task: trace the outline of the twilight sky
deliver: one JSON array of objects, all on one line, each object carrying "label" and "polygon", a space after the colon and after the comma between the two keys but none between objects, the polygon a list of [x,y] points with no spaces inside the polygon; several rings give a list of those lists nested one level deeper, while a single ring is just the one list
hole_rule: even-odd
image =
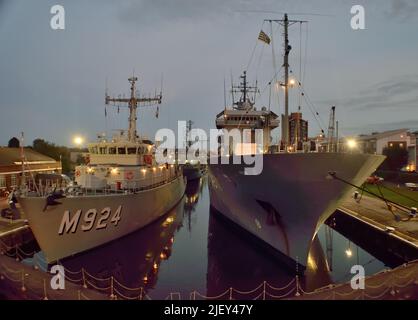
[{"label": "twilight sky", "polygon": [[[195,126],[206,130],[213,127],[215,116],[224,106],[224,77],[229,85],[231,72],[236,79],[247,66],[250,82],[257,78],[262,95],[258,100],[259,106],[268,104],[267,84],[274,74],[271,46],[256,41],[260,28],[270,34],[270,25],[262,20],[266,18],[282,18],[281,14],[268,13],[259,11],[289,12],[290,18],[309,20],[308,26],[302,28],[302,65],[305,75],[303,83],[306,93],[320,114],[323,128],[327,126],[330,105],[336,105],[341,134],[346,135],[400,128],[418,129],[418,2],[414,0],[313,0],[151,0],[97,1],[65,0],[43,1],[0,0],[0,145],[7,144],[8,139],[24,130],[27,143],[38,137],[60,144],[71,145],[71,137],[77,133],[94,140],[96,133],[127,127],[127,110],[108,109],[107,120],[104,116],[104,97],[106,77],[110,94],[116,95],[129,93],[128,77],[134,72],[140,79],[140,92],[147,93],[159,88],[162,73],[164,78],[163,103],[160,109],[160,117],[155,119],[155,108],[140,109],[138,124],[140,133],[153,137],[156,130],[162,127],[177,128],[177,120],[194,120]],[[299,75],[300,32],[299,25],[293,25],[290,34],[290,41],[293,48],[290,63],[295,76]],[[364,5],[366,13],[366,30],[353,31],[350,26],[350,7],[356,4]],[[50,29],[50,7],[55,4],[63,5],[66,13],[66,30]],[[319,127],[306,103],[302,100],[302,111],[309,122],[311,136],[319,132]],[[274,37],[277,66],[282,64],[281,32],[275,32]],[[299,102],[297,88],[291,94],[290,109],[295,111]],[[279,105],[275,100],[271,108],[277,113],[282,113],[283,103],[281,99]],[[295,13],[314,13],[317,15],[295,15]],[[254,54],[249,65],[251,53],[256,44]]]}]

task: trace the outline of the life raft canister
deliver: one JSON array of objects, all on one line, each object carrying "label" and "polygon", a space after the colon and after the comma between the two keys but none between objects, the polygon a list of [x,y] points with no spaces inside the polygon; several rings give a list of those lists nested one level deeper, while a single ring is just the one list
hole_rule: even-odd
[{"label": "life raft canister", "polygon": [[152,155],[145,155],[143,156],[144,162],[144,163],[148,165],[152,165]]},{"label": "life raft canister", "polygon": [[125,178],[128,180],[132,180],[134,177],[134,173],[131,171],[127,171],[125,174]]}]

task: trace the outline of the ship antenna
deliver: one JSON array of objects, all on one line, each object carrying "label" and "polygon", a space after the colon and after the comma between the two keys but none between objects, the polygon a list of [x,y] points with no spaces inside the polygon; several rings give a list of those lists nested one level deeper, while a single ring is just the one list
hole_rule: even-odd
[{"label": "ship antenna", "polygon": [[254,94],[253,103],[255,104],[257,92],[258,92],[258,80],[256,79],[255,85],[255,89]]},{"label": "ship antenna", "polygon": [[25,164],[24,145],[24,133],[22,130],[21,135],[20,147],[21,155],[22,172],[21,185],[21,189],[23,190],[26,183],[25,180]]},{"label": "ship antenna", "polygon": [[138,78],[133,75],[129,80],[131,84],[131,94],[129,102],[129,109],[130,113],[129,118],[129,122],[128,139],[133,142],[136,138],[136,131],[137,133],[136,126],[136,118],[137,120],[136,113],[137,106],[135,92],[136,89],[135,84],[138,79]]},{"label": "ship antenna", "polygon": [[246,102],[247,96],[247,86],[246,75],[246,71],[244,71],[243,74],[243,76],[241,76],[243,80],[243,94],[244,102]]},{"label": "ship antenna", "polygon": [[286,149],[289,144],[289,127],[288,129],[289,123],[289,93],[288,89],[289,75],[289,65],[288,60],[291,47],[289,44],[288,31],[289,23],[287,14],[285,14],[284,17],[284,32],[285,40],[284,47],[285,49],[284,60],[285,80],[284,78],[285,84],[285,102],[284,127],[284,136],[281,138],[285,141],[285,145]]},{"label": "ship antenna", "polygon": [[231,82],[231,92],[232,100],[232,104],[233,106],[235,102],[234,95],[234,90],[233,79],[232,70],[230,74]]},{"label": "ship antenna", "polygon": [[283,65],[285,73],[284,76],[285,101],[285,107],[283,120],[282,127],[282,141],[286,150],[290,143],[289,140],[289,91],[288,93],[289,85],[289,54],[292,48],[289,43],[289,39],[288,30],[290,26],[296,23],[305,23],[308,21],[294,20],[289,20],[287,14],[284,14],[284,19],[280,20],[271,20],[273,19],[265,20],[270,22],[273,21],[278,23],[284,27],[284,61]]},{"label": "ship antenna", "polygon": [[115,103],[127,103],[130,111],[129,119],[128,140],[135,143],[137,136],[137,129],[136,125],[137,115],[137,108],[142,104],[145,106],[150,106],[156,104],[161,104],[162,98],[162,90],[160,95],[157,95],[153,97],[147,97],[149,98],[143,96],[142,98],[136,96],[136,82],[138,81],[138,77],[133,76],[128,79],[131,85],[130,90],[131,94],[129,98],[121,97],[116,98],[112,97],[106,95],[105,104],[109,104],[110,102]]},{"label": "ship antenna", "polygon": [[[162,72],[161,77],[160,92],[160,98],[162,98],[163,88],[164,75]],[[161,104],[161,100],[160,99],[159,104]]]},{"label": "ship antenna", "polygon": [[[277,76],[278,73],[276,63],[276,56],[274,47],[275,47],[274,37],[272,21],[269,21],[270,25],[271,39],[271,44],[272,54],[273,66],[274,76],[272,80],[273,82],[273,87],[274,89],[277,83],[278,83]],[[278,108],[280,108],[280,101],[279,94],[279,90],[276,90],[277,94],[277,98]],[[269,111],[270,109],[271,97],[269,97]],[[270,96],[271,94],[271,81],[270,83]],[[274,92],[273,90],[273,95],[275,95]],[[275,99],[275,97],[272,98]]]},{"label": "ship antenna", "polygon": [[227,101],[225,100],[227,100],[226,95],[226,81],[224,76],[224,109],[226,110],[227,105]]}]

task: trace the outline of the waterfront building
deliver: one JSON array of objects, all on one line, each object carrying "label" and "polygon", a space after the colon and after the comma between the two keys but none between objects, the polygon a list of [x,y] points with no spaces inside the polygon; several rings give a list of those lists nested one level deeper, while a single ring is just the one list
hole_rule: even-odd
[{"label": "waterfront building", "polygon": [[[21,148],[0,147],[0,191],[9,190],[19,185],[22,178],[22,163]],[[61,162],[37,152],[30,148],[26,147],[24,150],[24,161],[25,177],[29,178],[31,174],[40,173],[61,173],[62,167]]]}]

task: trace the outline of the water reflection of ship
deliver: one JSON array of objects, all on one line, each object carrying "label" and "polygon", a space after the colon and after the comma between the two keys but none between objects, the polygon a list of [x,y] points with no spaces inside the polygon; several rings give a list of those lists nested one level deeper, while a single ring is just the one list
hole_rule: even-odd
[{"label": "water reflection of ship", "polygon": [[190,232],[192,223],[191,224],[192,217],[192,213],[196,210],[196,206],[199,200],[199,196],[202,194],[203,188],[206,184],[207,180],[206,176],[202,176],[201,178],[194,180],[188,181],[185,193],[185,198],[183,215],[187,218],[188,229]]},{"label": "water reflection of ship", "polygon": [[[234,225],[213,209],[211,209],[209,220],[208,241],[207,291],[207,296],[216,296],[228,289],[232,287],[241,291],[249,291],[257,287],[264,281],[276,287],[280,287],[284,286],[294,279],[295,272],[284,268],[280,260],[271,255],[267,248],[256,241],[248,241],[248,240],[242,229],[234,228]],[[328,265],[319,241],[316,237],[312,244],[308,257],[307,267],[301,282],[302,287],[306,290],[310,291],[314,289],[331,283]],[[250,294],[239,296],[239,294],[233,298],[248,299],[256,298]]]},{"label": "water reflection of ship", "polygon": [[[119,240],[97,248],[94,250],[81,254],[76,257],[63,260],[62,263],[68,270],[81,270],[82,267],[87,272],[97,278],[102,279],[112,276],[118,281],[129,288],[137,288],[142,287],[145,289],[154,288],[158,278],[158,273],[161,263],[170,257],[175,234],[182,226],[182,221],[183,217],[182,212],[185,199],[184,197],[178,205],[168,213],[158,220],[142,229]],[[130,295],[129,290],[123,294]],[[100,281],[96,281],[96,285],[100,285]]]}]

